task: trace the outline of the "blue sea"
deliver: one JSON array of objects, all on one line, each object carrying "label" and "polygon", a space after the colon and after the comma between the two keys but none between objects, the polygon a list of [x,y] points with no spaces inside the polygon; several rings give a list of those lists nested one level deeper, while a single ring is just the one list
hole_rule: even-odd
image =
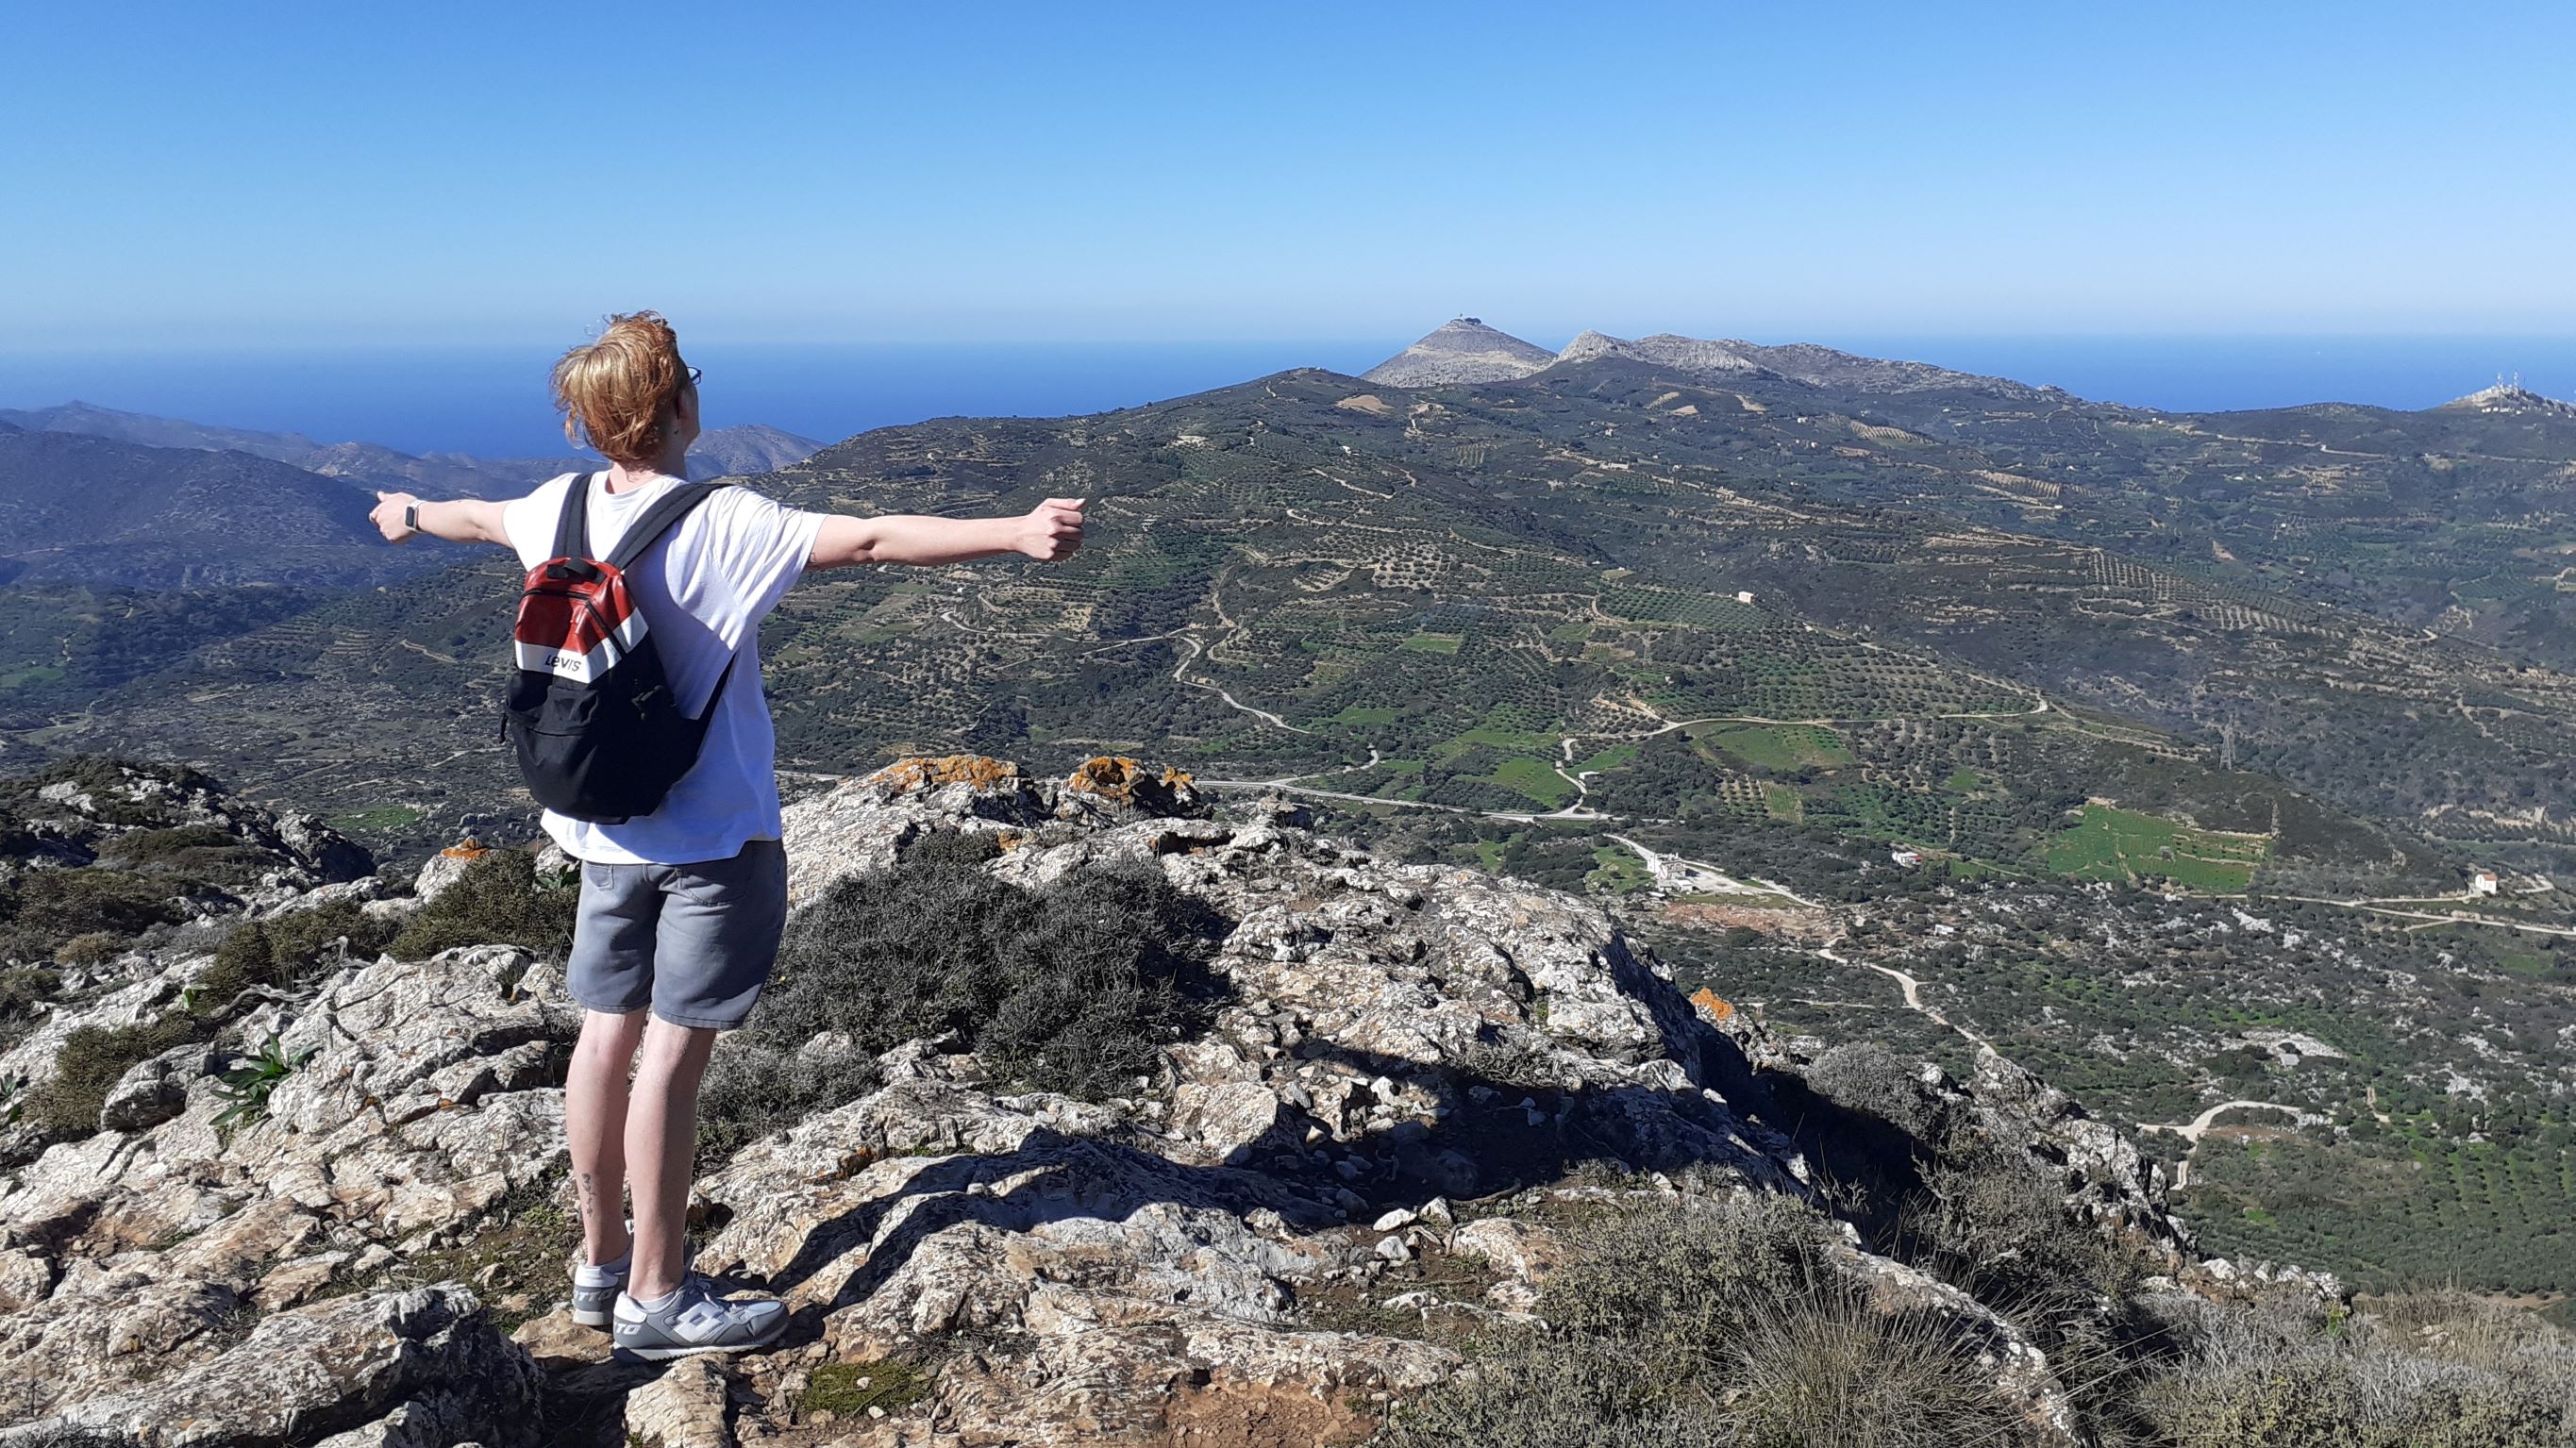
[{"label": "blue sea", "polygon": [[[496,346],[425,351],[360,350],[0,353],[0,407],[38,407],[72,401],[241,428],[298,431],[325,442],[364,440],[415,452],[448,450],[500,456],[562,453],[565,447],[544,395],[552,346]],[[1409,337],[1223,343],[689,347],[691,361],[705,369],[709,425],[761,422],[827,441],[883,425],[954,415],[1058,416],[1142,404],[1305,365],[1358,373],[1401,348]],[[2576,396],[2576,337],[2446,336],[2243,337],[1831,336],[1752,338],[1760,342],[1812,340],[1866,354],[1907,358],[2065,388],[2083,397],[2175,410],[2226,410],[2330,400],[2423,408],[2517,375],[2525,386],[2556,397]],[[1540,345],[1561,345],[1567,337],[1532,335]]]}]

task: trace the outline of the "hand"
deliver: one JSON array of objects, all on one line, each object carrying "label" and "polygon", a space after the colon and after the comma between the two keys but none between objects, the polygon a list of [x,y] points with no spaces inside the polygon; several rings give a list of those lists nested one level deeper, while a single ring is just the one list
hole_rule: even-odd
[{"label": "hand", "polygon": [[1039,561],[1060,561],[1075,552],[1082,543],[1084,517],[1082,509],[1087,499],[1049,498],[1023,518],[1017,550]]},{"label": "hand", "polygon": [[407,493],[378,491],[379,502],[370,515],[370,520],[388,541],[397,544],[407,542],[418,531],[404,525],[405,510],[419,500]]}]

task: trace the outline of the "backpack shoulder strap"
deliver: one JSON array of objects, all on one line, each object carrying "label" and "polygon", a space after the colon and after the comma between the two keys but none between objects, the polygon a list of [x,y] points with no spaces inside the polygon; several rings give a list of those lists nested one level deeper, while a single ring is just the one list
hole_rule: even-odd
[{"label": "backpack shoulder strap", "polygon": [[603,561],[623,573],[660,537],[683,518],[729,484],[709,482],[684,484],[654,502],[629,528],[615,550]]},{"label": "backpack shoulder strap", "polygon": [[590,487],[597,473],[576,473],[572,477],[559,518],[552,556],[563,558],[587,558],[587,504]]}]

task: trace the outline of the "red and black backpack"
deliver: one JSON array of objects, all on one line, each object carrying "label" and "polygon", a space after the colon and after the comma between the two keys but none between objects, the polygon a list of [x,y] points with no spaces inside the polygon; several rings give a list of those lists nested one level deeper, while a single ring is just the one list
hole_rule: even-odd
[{"label": "red and black backpack", "polygon": [[725,484],[685,484],[653,502],[605,559],[593,559],[587,545],[587,501],[596,473],[574,478],[559,521],[552,557],[529,570],[514,629],[517,671],[508,688],[502,724],[530,793],[548,810],[590,823],[615,824],[653,812],[696,761],[732,666],[730,662],[698,718],[684,716],[626,579],[626,571],[660,537]]}]

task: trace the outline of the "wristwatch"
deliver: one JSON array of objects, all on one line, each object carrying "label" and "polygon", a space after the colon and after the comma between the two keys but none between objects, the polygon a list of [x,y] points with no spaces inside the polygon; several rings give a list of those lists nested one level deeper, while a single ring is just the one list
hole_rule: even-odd
[{"label": "wristwatch", "polygon": [[406,504],[404,515],[404,525],[407,531],[416,532],[420,531],[418,501]]}]

